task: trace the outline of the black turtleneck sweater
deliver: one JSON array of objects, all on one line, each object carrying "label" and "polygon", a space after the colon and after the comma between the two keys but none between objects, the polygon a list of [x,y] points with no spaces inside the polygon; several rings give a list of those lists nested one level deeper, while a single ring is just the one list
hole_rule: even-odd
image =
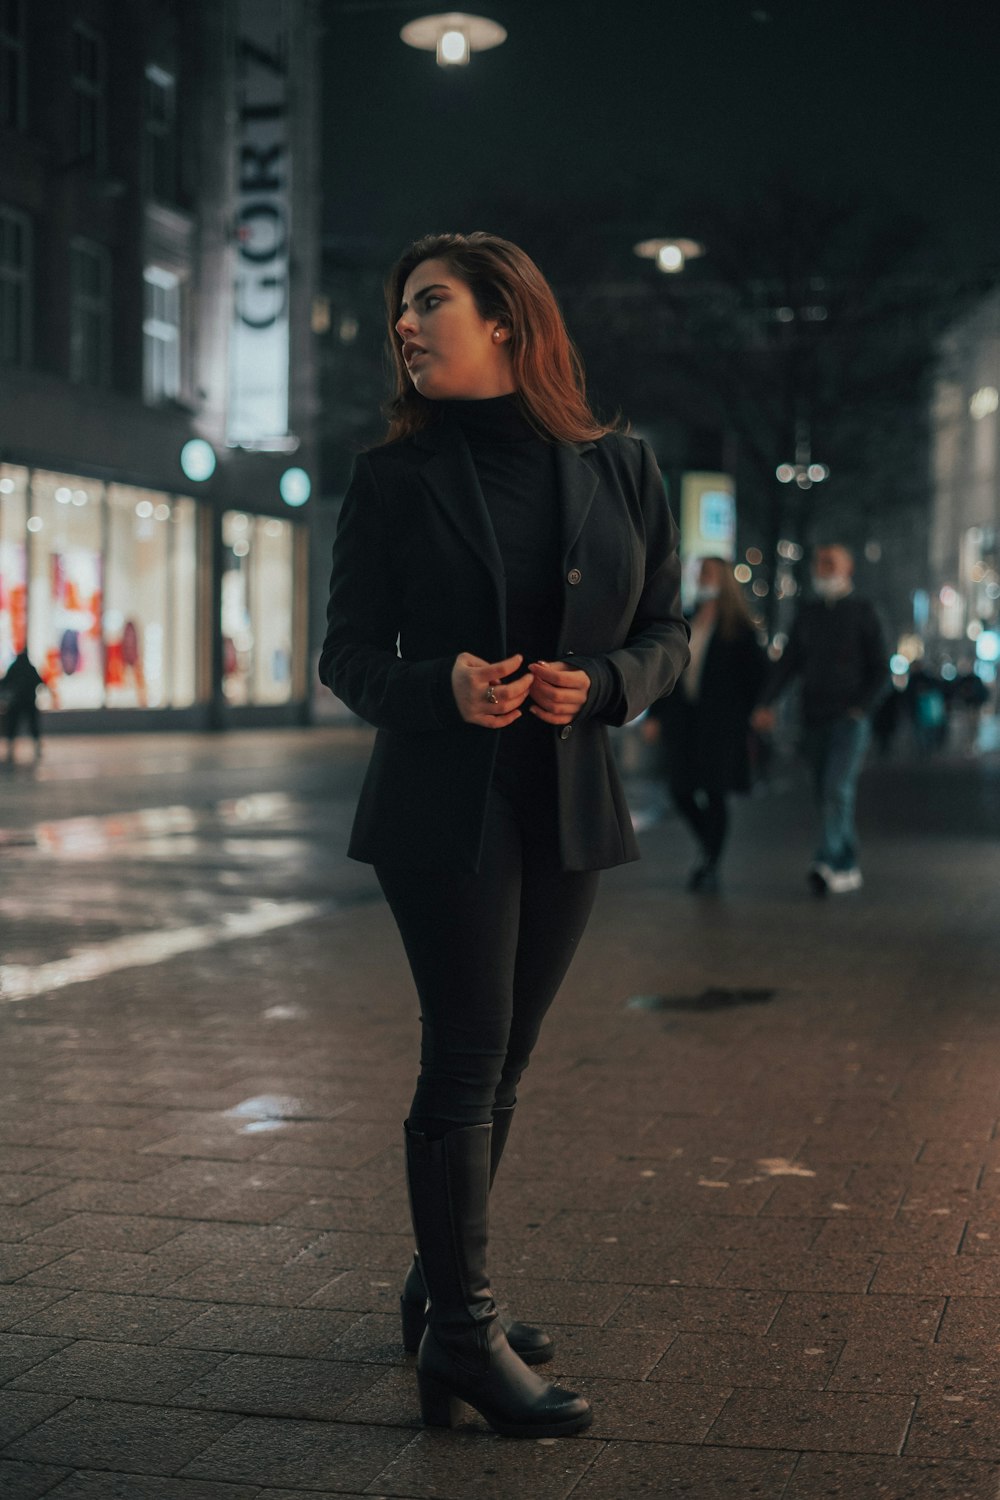
[{"label": "black turtleneck sweater", "polygon": [[[556,657],[562,610],[561,518],[555,461],[555,445],[539,436],[521,413],[515,394],[479,400],[453,400],[443,403],[443,419],[458,424],[470,450],[503,563],[506,592],[506,641],[508,654],[521,653],[525,661],[517,676],[534,660],[552,660]],[[537,777],[554,768],[552,727],[532,715],[526,702],[521,719],[501,731],[497,765],[498,779],[520,779],[530,772]],[[587,707],[590,714],[606,706],[618,690],[609,665],[589,660],[580,664],[592,675],[592,688]]]}]

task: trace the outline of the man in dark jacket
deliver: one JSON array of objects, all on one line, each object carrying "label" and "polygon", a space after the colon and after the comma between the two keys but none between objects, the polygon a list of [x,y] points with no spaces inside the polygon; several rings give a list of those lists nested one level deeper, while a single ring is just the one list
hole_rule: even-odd
[{"label": "man in dark jacket", "polygon": [[752,721],[757,730],[772,730],[776,714],[771,706],[795,676],[800,679],[804,750],[812,768],[821,823],[820,844],[808,877],[816,894],[842,893],[860,888],[863,879],[858,864],[854,814],[857,780],[871,733],[871,717],[887,685],[887,654],[878,617],[870,602],[858,597],[853,588],[854,559],[846,546],[832,544],[816,546],[812,561],[812,581],[817,598],[802,605],[781,658],[776,664]]},{"label": "man in dark jacket", "polygon": [[25,650],[16,655],[4,677],[0,681],[0,692],[6,712],[4,728],[8,743],[8,760],[13,763],[15,740],[21,719],[25,719],[29,731],[34,738],[36,760],[41,754],[40,718],[36,702],[37,689],[43,685],[43,680],[30,660]]}]

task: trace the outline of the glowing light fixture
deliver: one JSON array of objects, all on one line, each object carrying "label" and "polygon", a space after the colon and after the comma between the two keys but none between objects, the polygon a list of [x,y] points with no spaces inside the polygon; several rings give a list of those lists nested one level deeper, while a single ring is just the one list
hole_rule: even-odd
[{"label": "glowing light fixture", "polygon": [[299,467],[291,467],[283,472],[279,481],[279,490],[282,498],[288,506],[297,507],[303,505],[309,499],[311,492],[311,481],[307,472]]},{"label": "glowing light fixture", "polygon": [[993,630],[983,630],[976,640],[976,655],[982,662],[996,663],[1000,658],[1000,634]]},{"label": "glowing light fixture", "polygon": [[449,67],[468,65],[473,52],[488,50],[502,44],[508,36],[505,28],[485,17],[455,11],[418,18],[408,23],[400,32],[401,41],[418,50],[435,51],[438,66]]},{"label": "glowing light fixture", "polygon": [[186,477],[194,482],[204,482],[212,476],[216,467],[216,456],[210,444],[203,439],[190,439],[183,445],[180,455],[180,466]]},{"label": "glowing light fixture", "polygon": [[682,271],[688,261],[702,256],[705,252],[705,246],[691,239],[679,238],[658,238],[640,242],[633,247],[635,254],[641,258],[654,260],[659,270],[665,273],[674,274]]},{"label": "glowing light fixture", "polygon": [[993,386],[984,386],[977,390],[970,399],[969,404],[970,413],[974,420],[980,420],[997,411],[1000,406],[1000,392]]}]

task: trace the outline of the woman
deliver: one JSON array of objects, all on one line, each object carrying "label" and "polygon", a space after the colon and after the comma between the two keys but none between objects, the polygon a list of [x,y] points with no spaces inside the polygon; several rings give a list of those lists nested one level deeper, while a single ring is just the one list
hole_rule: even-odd
[{"label": "woman", "polygon": [[586,404],[581,370],[551,290],[525,252],[494,235],[430,236],[409,247],[387,279],[387,308],[396,385],[387,442],[358,459],[339,523],[320,676],[343,701],[378,729],[348,852],[373,864],[406,948],[422,1009],[420,1073],[404,1133],[409,1194],[418,1255],[403,1288],[404,1343],[419,1348],[417,1372],[423,1422],[448,1426],[456,1399],[474,1406],[499,1433],[535,1437],[575,1432],[591,1422],[587,1401],[542,1380],[528,1365],[551,1357],[552,1341],[537,1328],[501,1325],[486,1272],[487,1200],[515,1108],[517,1084],[587,923],[600,870],[639,855],[604,728],[630,719],[675,683],[687,660],[687,631],[679,608],[676,533],[650,449],[599,424]]},{"label": "woman", "polygon": [[715,556],[701,561],[695,612],[691,621],[690,662],[675,695],[653,704],[647,718],[653,729],[649,738],[662,737],[666,777],[675,806],[697,836],[701,857],[688,878],[689,890],[713,891],[718,888],[718,872],[728,830],[727,794],[750,789],[749,719],[766,676],[767,658],[756,637],[755,628],[730,564]]}]

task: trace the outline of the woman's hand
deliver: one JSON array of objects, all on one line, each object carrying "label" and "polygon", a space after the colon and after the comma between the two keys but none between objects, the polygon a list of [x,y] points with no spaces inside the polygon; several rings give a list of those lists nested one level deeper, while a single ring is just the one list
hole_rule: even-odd
[{"label": "woman's hand", "polygon": [[530,664],[530,695],[533,701],[530,712],[545,722],[554,725],[565,725],[571,722],[585,702],[591,687],[590,677],[585,671],[571,668],[564,662],[537,662]]},{"label": "woman's hand", "polygon": [[521,716],[521,706],[528,694],[534,677],[529,672],[507,684],[501,680],[514,672],[524,659],[518,654],[499,662],[489,663],[469,653],[462,653],[456,658],[451,675],[452,688],[459,713],[465,722],[492,729],[504,728]]}]

